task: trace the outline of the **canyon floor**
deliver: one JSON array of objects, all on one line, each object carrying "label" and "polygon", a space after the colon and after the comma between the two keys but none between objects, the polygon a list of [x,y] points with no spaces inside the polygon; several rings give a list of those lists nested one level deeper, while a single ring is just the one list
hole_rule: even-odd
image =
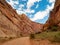
[{"label": "canyon floor", "polygon": [[22,37],[20,38],[14,39],[1,44],[0,45],[60,45],[60,43],[52,43],[49,41],[45,39],[46,40],[37,40],[31,39],[28,37]]},{"label": "canyon floor", "polygon": [[[7,0],[0,0],[0,45],[60,45],[60,0],[56,0],[56,2],[54,6],[54,8],[50,13],[49,19],[47,20],[45,24],[42,24],[31,21],[25,14],[20,15],[22,14],[17,14],[16,10],[11,7],[6,1]],[[23,35],[26,36],[24,35],[29,35],[32,34],[30,38],[30,36],[28,37],[22,37]],[[31,38],[32,36],[32,40]],[[33,34],[34,33],[36,34]]]}]

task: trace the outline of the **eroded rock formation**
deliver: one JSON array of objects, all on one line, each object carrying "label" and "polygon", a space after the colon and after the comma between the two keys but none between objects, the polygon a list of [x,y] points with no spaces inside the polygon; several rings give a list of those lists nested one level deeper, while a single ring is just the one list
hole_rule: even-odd
[{"label": "eroded rock formation", "polygon": [[56,30],[60,30],[60,0],[56,0],[54,7],[54,9],[50,12],[50,16],[48,20],[44,26],[44,30],[46,30],[50,27],[53,26],[57,26],[59,28]]},{"label": "eroded rock formation", "polygon": [[12,36],[16,37],[17,36],[24,35],[24,36],[32,33],[41,32],[43,27],[43,25],[41,24],[36,23],[31,21],[26,15],[22,14],[23,15],[18,15],[14,9],[4,0],[0,0],[0,36],[4,36],[2,37],[8,36]]}]

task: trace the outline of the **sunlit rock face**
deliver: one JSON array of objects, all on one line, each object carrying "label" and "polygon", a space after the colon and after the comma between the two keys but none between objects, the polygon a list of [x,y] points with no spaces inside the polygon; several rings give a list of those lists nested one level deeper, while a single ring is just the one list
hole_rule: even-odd
[{"label": "sunlit rock face", "polygon": [[4,0],[0,0],[0,36],[5,36],[3,37],[8,36],[12,36],[16,37],[22,35],[26,36],[27,35],[28,35],[32,33],[41,32],[42,31],[43,25],[38,23],[32,22],[26,15],[22,14],[23,15],[18,15],[14,9]]},{"label": "sunlit rock face", "polygon": [[58,26],[58,29],[56,30],[60,30],[60,0],[56,0],[55,5],[53,11],[50,12],[50,16],[48,20],[44,26],[44,29],[47,30],[49,26],[50,27],[54,25]]}]

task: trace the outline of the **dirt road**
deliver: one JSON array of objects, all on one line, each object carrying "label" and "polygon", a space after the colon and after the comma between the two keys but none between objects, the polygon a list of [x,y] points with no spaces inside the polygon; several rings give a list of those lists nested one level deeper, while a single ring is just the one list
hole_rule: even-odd
[{"label": "dirt road", "polygon": [[60,45],[60,43],[51,43],[50,41],[46,40],[42,40],[38,41],[32,40],[28,37],[23,37],[16,39],[6,42],[3,44],[1,45]]},{"label": "dirt road", "polygon": [[21,38],[15,39],[11,41],[9,41],[1,45],[31,45],[29,37],[23,37]]}]

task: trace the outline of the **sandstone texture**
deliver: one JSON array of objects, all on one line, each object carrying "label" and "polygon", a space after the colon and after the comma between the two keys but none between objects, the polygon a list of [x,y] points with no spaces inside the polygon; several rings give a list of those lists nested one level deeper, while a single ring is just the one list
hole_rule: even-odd
[{"label": "sandstone texture", "polygon": [[50,12],[50,16],[46,23],[44,25],[44,30],[45,30],[52,26],[57,26],[59,28],[56,30],[60,30],[60,0],[56,0],[54,7],[54,9]]},{"label": "sandstone texture", "polygon": [[0,36],[4,36],[2,37],[8,36],[12,36],[16,37],[17,36],[24,35],[24,36],[32,33],[41,32],[43,27],[43,24],[36,23],[32,21],[24,14],[20,14],[20,15],[16,13],[15,9],[14,9],[4,0],[0,0]]}]

